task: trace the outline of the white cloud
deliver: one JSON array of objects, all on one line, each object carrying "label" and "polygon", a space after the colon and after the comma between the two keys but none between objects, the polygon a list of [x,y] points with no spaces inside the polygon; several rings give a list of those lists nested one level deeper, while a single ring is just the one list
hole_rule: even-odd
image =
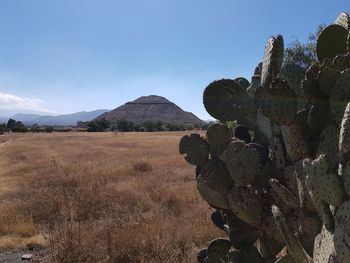
[{"label": "white cloud", "polygon": [[38,110],[42,110],[42,107],[43,101],[39,99],[35,98],[30,98],[20,97],[12,94],[6,93],[1,93],[0,91],[0,109],[21,109]]}]

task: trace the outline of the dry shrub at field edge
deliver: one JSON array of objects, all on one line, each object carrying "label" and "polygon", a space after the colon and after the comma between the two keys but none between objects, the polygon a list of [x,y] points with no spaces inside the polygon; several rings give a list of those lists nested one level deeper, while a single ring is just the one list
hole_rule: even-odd
[{"label": "dry shrub at field edge", "polygon": [[50,262],[195,262],[196,252],[211,239],[222,234],[211,223],[209,217],[211,210],[197,193],[194,178],[194,168],[187,164],[179,154],[177,145],[183,133],[174,132],[162,133],[126,133],[122,134],[104,133],[67,133],[12,135],[5,138],[6,142],[0,145],[1,168],[0,177],[10,185],[0,192],[0,215],[7,215],[0,219],[0,246],[2,240],[12,238],[11,246],[43,244],[40,233],[46,236]]}]

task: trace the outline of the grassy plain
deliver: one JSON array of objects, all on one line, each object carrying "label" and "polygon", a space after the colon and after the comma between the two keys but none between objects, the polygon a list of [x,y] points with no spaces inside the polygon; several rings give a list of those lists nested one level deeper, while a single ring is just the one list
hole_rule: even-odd
[{"label": "grassy plain", "polygon": [[23,247],[46,247],[46,260],[50,262],[156,262],[195,262],[198,249],[205,245],[213,238],[223,234],[212,225],[209,215],[212,211],[197,193],[195,184],[194,167],[186,163],[178,152],[178,142],[185,132],[164,132],[160,133],[96,133],[8,134],[0,137],[0,249],[17,249]]}]

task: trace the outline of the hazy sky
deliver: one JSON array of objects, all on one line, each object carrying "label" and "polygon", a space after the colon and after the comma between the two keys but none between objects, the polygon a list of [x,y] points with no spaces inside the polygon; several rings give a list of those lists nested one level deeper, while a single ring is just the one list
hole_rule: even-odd
[{"label": "hazy sky", "polygon": [[331,24],[341,11],[350,11],[350,1],[322,0],[292,0],[146,0],[0,0],[0,109],[9,108],[28,108],[63,113],[106,108],[112,109],[119,105],[143,95],[161,95],[176,103],[185,110],[191,111],[201,118],[205,119],[209,118],[202,104],[202,93],[207,84],[216,79],[243,76],[249,79],[256,65],[262,57],[266,39],[272,35],[283,34],[286,43],[290,42],[293,35],[302,41],[322,23]]}]

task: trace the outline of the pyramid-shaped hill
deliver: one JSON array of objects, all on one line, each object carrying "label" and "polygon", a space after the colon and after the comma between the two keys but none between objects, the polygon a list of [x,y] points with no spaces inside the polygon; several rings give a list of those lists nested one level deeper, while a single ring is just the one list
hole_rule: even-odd
[{"label": "pyramid-shaped hill", "polygon": [[102,119],[104,118],[112,122],[123,119],[136,123],[142,123],[146,121],[161,121],[167,123],[177,123],[196,124],[200,124],[203,122],[199,118],[192,113],[182,110],[179,106],[163,97],[154,95],[148,96],[143,96],[133,101],[125,103],[125,104],[109,112],[103,114],[95,119]]}]

